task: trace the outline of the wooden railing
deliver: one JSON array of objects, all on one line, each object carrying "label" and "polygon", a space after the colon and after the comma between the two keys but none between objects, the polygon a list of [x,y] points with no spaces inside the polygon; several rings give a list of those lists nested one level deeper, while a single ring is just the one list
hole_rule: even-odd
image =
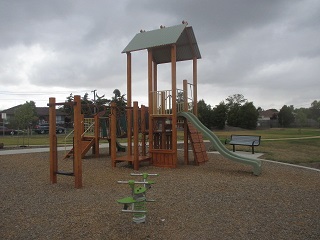
[{"label": "wooden railing", "polygon": [[[171,115],[172,113],[172,90],[164,90],[160,91],[153,91],[152,94],[152,103],[153,101],[152,111],[154,115]],[[176,98],[177,111],[178,113],[184,111],[192,111],[194,106],[193,95],[193,84],[187,83],[187,80],[183,80],[183,90],[181,89],[177,89]]]}]

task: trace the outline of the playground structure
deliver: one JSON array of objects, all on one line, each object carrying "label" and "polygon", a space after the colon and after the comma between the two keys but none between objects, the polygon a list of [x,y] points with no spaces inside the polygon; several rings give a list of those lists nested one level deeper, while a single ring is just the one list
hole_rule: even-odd
[{"label": "playground structure", "polygon": [[[82,129],[83,129],[81,121],[81,101],[80,96],[74,96],[74,101],[70,103],[56,103],[54,98],[49,98],[49,130],[50,152],[50,181],[52,184],[57,183],[57,175],[74,176],[75,182],[75,188],[82,188],[82,168],[81,147],[82,143],[81,142]],[[74,115],[74,139],[73,150],[74,148],[73,155],[73,172],[66,172],[59,170],[58,165],[57,143],[56,128],[56,106],[65,104],[69,104],[73,107]]]},{"label": "playground structure", "polygon": [[[149,158],[152,165],[159,167],[164,167],[173,168],[177,167],[177,134],[178,122],[177,113],[182,110],[187,111],[191,108],[195,115],[197,115],[197,98],[197,59],[201,58],[200,53],[192,27],[188,27],[186,22],[183,24],[167,28],[163,27],[157,30],[149,31],[148,32],[142,31],[135,36],[123,51],[127,56],[127,102],[128,108],[132,108],[132,73],[131,52],[147,49],[148,53],[148,108],[149,112],[148,116],[148,155],[140,155],[142,162]],[[192,86],[193,94],[190,104],[188,104],[188,97],[185,91],[177,89],[176,78],[176,67],[177,61],[185,61],[188,60],[193,60],[193,83],[189,85]],[[171,63],[171,89],[167,90],[158,90],[158,79],[157,66],[164,63]],[[114,154],[112,157],[112,162],[125,161],[132,161],[132,155],[130,143],[128,137],[128,153],[127,157],[117,158]],[[134,168],[138,171],[140,158],[135,157]],[[131,122],[128,117],[128,130]],[[184,86],[189,86],[185,80]],[[134,145],[135,152],[138,147]],[[184,144],[186,149],[188,144]]]},{"label": "playground structure", "polygon": [[[109,149],[111,149],[110,144],[111,144],[110,133],[110,117],[103,117],[105,111],[94,114],[93,118],[85,118],[82,112],[81,96],[75,95],[73,102],[56,103],[55,98],[49,98],[49,130],[50,152],[50,183],[57,183],[57,175],[73,176],[75,180],[75,188],[82,188],[82,159],[90,149],[92,149],[92,153],[95,157],[99,157],[99,143],[100,139],[107,139],[109,142]],[[74,130],[67,135],[65,139],[69,137],[73,137],[73,145],[70,151],[67,152],[64,158],[72,158],[72,171],[67,171],[59,169],[59,163],[57,151],[56,119],[56,106],[60,105],[69,105],[73,108]],[[125,151],[125,148],[115,138],[114,143],[118,151]],[[114,133],[116,132],[117,126],[114,131]],[[114,137],[117,137],[115,133]]]},{"label": "playground structure", "polygon": [[[254,175],[259,175],[261,172],[261,161],[242,157],[234,154],[224,147],[216,135],[215,135],[200,122],[197,117],[197,61],[201,56],[192,27],[183,21],[182,24],[170,27],[160,27],[160,29],[149,31],[140,31],[129,43],[122,52],[127,54],[127,104],[130,109],[132,106],[132,64],[131,53],[135,51],[147,50],[148,54],[148,110],[149,108],[148,153],[146,156],[135,156],[134,167],[138,171],[140,158],[142,162],[149,157],[152,165],[159,167],[164,167],[173,168],[177,167],[177,135],[178,127],[182,125],[184,129],[184,163],[189,164],[188,153],[188,145],[189,138],[193,150],[196,165],[203,163],[208,160],[202,137],[203,134],[208,137],[213,146],[223,155],[231,160],[252,166]],[[188,83],[186,79],[183,82],[183,90],[177,89],[177,62],[192,60],[192,83]],[[166,63],[171,63],[171,89],[167,90],[158,90],[158,64],[163,64]],[[121,161],[132,161],[131,143],[128,138],[128,157],[122,157]],[[117,162],[116,154],[112,154],[112,161]],[[192,90],[191,97],[187,90],[189,85]],[[138,145],[134,144],[134,148],[137,154]],[[131,122],[128,117],[128,130]],[[114,148],[111,152],[115,152],[115,145],[111,144]],[[133,122],[139,121],[137,117]]]},{"label": "playground structure", "polygon": [[149,176],[158,176],[158,174],[154,174],[142,173],[143,174],[135,173],[131,173],[131,176],[142,176],[142,181],[136,181],[132,180],[126,181],[119,181],[117,182],[123,184],[127,184],[130,186],[131,190],[131,196],[127,197],[117,200],[118,203],[123,204],[123,207],[122,212],[129,213],[133,213],[133,222],[138,223],[144,223],[146,219],[146,215],[147,211],[146,206],[146,202],[155,202],[155,200],[147,199],[146,195],[147,191],[152,187],[150,186],[156,182],[148,180],[147,180]]},{"label": "playground structure", "polygon": [[[184,130],[184,163],[189,165],[189,139],[191,144],[196,165],[202,164],[208,160],[206,149],[203,142],[202,133],[206,136],[215,148],[224,156],[233,161],[253,166],[253,173],[258,176],[261,172],[261,161],[242,157],[230,152],[211,131],[204,126],[197,118],[197,61],[201,56],[192,27],[183,21],[183,24],[167,28],[163,27],[157,30],[147,31],[142,31],[135,36],[122,52],[127,54],[127,100],[126,119],[127,155],[117,156],[117,137],[119,116],[117,107],[113,103],[110,108],[109,131],[109,146],[113,168],[120,162],[130,162],[135,170],[139,170],[140,162],[149,161],[154,167],[177,168],[177,131],[181,125]],[[88,150],[92,147],[94,155],[99,157],[99,134],[100,130],[99,113],[94,116],[94,137],[85,138],[84,120],[81,116],[81,105],[80,96],[75,96],[73,105],[74,111],[74,146],[72,152],[74,159],[74,172],[68,173],[58,171],[57,162],[55,124],[55,108],[56,104],[53,98],[49,98],[50,114],[50,178],[52,183],[56,183],[57,174],[75,176],[75,185],[77,189],[82,186],[82,174],[81,159]],[[132,102],[132,73],[131,52],[147,49],[148,53],[148,107],[142,106],[138,108],[138,102]],[[177,61],[192,60],[193,77],[192,84],[183,79],[183,89],[177,89],[176,70]],[[171,90],[158,90],[158,64],[170,63],[171,69]],[[191,91],[187,91],[190,86]]]}]

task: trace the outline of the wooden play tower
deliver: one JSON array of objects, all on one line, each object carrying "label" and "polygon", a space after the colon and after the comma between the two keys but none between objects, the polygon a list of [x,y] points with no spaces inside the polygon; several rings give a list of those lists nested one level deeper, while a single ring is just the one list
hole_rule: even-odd
[{"label": "wooden play tower", "polygon": [[[122,52],[127,54],[127,106],[132,108],[132,73],[131,52],[142,50],[147,50],[148,54],[148,79],[149,131],[149,155],[151,162],[154,166],[174,168],[177,167],[177,136],[178,122],[177,113],[180,111],[190,111],[190,106],[192,105],[191,111],[197,116],[197,59],[201,58],[200,52],[197,43],[192,27],[185,22],[181,23],[183,24],[170,27],[165,27],[161,26],[160,29],[149,31],[140,31],[130,42]],[[193,97],[192,95],[191,105],[188,102],[188,97],[185,90],[177,89],[177,61],[193,60],[193,72],[192,83],[188,83],[184,80],[184,89],[188,84],[192,89]],[[158,89],[158,64],[164,64],[171,63],[171,89],[167,90],[162,90]],[[189,141],[185,138],[185,145]]]}]

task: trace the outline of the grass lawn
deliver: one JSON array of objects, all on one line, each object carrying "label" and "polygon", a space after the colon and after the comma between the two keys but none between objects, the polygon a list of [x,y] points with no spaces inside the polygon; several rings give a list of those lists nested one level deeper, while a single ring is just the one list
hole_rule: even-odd
[{"label": "grass lawn", "polygon": [[[255,148],[255,152],[264,153],[263,158],[278,161],[290,163],[305,163],[320,162],[320,129],[303,129],[291,128],[287,129],[279,128],[272,129],[265,130],[225,131],[221,131],[213,132],[224,142],[225,138],[230,138],[230,134],[247,135],[261,135],[261,145]],[[241,146],[236,146],[236,150],[251,151],[251,147]],[[232,150],[232,146],[225,145],[231,150]]]},{"label": "grass lawn", "polygon": [[[246,135],[261,135],[261,145],[255,148],[255,152],[265,153],[264,154],[263,158],[278,161],[290,163],[305,163],[320,162],[320,129],[301,129],[291,128],[287,129],[273,128],[274,129],[262,130],[252,130],[230,131],[213,131],[223,143],[227,137],[229,139],[231,134]],[[41,146],[49,146],[49,138],[48,134],[40,135],[38,134],[34,134],[29,137],[27,136],[0,136],[0,143],[4,143],[4,147],[14,147],[23,145],[32,146],[36,145]],[[65,134],[58,134],[58,145],[64,145],[65,141]],[[241,146],[236,146],[236,151],[251,151],[251,147]],[[183,141],[183,132],[179,131],[178,134],[178,139]],[[66,142],[68,144],[72,144],[72,137],[69,137]],[[228,149],[232,150],[232,146],[226,145]],[[125,139],[118,139],[122,142],[125,142]],[[106,140],[101,141],[106,143]]]}]

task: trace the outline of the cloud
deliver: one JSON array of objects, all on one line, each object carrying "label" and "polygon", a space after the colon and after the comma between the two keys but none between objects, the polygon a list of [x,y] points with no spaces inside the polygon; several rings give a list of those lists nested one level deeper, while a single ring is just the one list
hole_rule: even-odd
[{"label": "cloud", "polygon": [[[0,96],[3,99],[9,98],[3,92],[32,92],[36,91],[45,92],[46,88],[55,89],[51,95],[68,92],[81,93],[95,89],[107,96],[111,96],[113,89],[118,88],[124,94],[126,90],[126,55],[120,53],[140,29],[150,30],[157,29],[161,25],[169,26],[180,24],[182,20],[187,20],[194,30],[202,57],[198,62],[198,95],[213,106],[233,94],[240,93],[257,106],[281,108],[283,104],[309,107],[313,100],[318,99],[320,55],[320,33],[318,29],[320,24],[320,2],[315,0],[290,0],[268,1],[243,0],[239,1],[207,0],[196,1],[190,0],[171,1],[165,0],[158,2],[143,0],[131,1],[127,0],[118,2],[98,0],[89,1],[81,0],[77,1],[65,0],[49,1],[31,0],[27,1],[0,1],[0,81],[1,85]],[[133,98],[146,103],[147,95],[147,55],[146,50],[132,53],[133,67]],[[192,81],[192,62],[177,63],[178,87],[180,87],[184,78]],[[166,64],[159,66],[159,88],[170,88],[170,66]],[[13,101],[0,104],[0,109],[12,107]],[[44,102],[44,98],[35,97]]]}]

